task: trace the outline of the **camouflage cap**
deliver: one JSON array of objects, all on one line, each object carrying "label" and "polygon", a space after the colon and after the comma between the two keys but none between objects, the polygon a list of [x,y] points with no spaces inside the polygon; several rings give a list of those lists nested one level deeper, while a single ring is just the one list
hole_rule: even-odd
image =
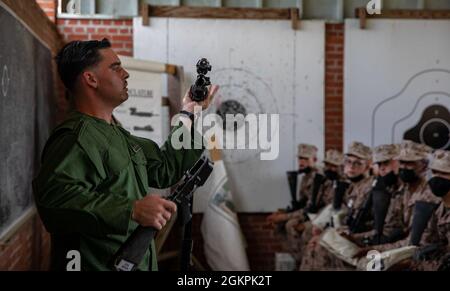
[{"label": "camouflage cap", "polygon": [[342,165],[344,161],[344,157],[342,153],[341,152],[337,150],[331,149],[326,152],[326,156],[325,157],[324,162],[337,166],[341,166]]},{"label": "camouflage cap", "polygon": [[400,147],[399,145],[391,144],[387,144],[385,145],[381,145],[374,148],[373,153],[373,162],[375,163],[379,163],[387,161],[394,159],[398,156]]},{"label": "camouflage cap", "polygon": [[448,173],[450,174],[450,151],[438,150],[433,154],[433,159],[429,167],[430,169],[441,172]]},{"label": "camouflage cap", "polygon": [[298,157],[307,158],[313,158],[317,156],[317,152],[318,150],[316,146],[308,144],[299,144],[298,147]]},{"label": "camouflage cap", "polygon": [[429,158],[429,155],[432,151],[432,149],[426,145],[413,142],[409,140],[405,140],[401,143],[400,148],[399,154],[397,157],[398,160],[403,161],[407,161],[411,162],[423,160]]},{"label": "camouflage cap", "polygon": [[364,160],[371,160],[372,156],[372,150],[367,146],[359,142],[352,142],[349,146],[346,155],[352,155]]}]

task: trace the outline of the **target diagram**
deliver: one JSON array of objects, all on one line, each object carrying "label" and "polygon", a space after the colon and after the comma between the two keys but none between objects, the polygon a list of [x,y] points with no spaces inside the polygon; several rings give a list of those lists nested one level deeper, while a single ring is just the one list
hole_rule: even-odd
[{"label": "target diagram", "polygon": [[404,133],[404,139],[411,140],[416,142],[425,144],[435,149],[450,150],[450,114],[447,108],[441,105],[431,105],[423,113],[419,123]]},{"label": "target diagram", "polygon": [[[372,146],[378,145],[384,142],[393,143],[399,143],[401,140],[406,139],[425,144],[435,149],[450,149],[450,114],[448,109],[450,106],[450,89],[448,85],[450,81],[450,71],[441,69],[429,69],[418,73],[412,76],[403,87],[401,91],[393,96],[385,99],[375,106],[372,115]],[[387,138],[388,136],[390,140],[382,141]]]},{"label": "target diagram", "polygon": [[[246,137],[245,141],[241,140],[235,139],[235,149],[223,149],[224,160],[229,163],[243,163],[251,159],[259,158],[262,149],[249,149],[249,145],[253,140],[258,145],[259,132],[261,128],[259,123],[257,132],[250,132],[243,119],[238,119],[232,122],[227,122],[226,117],[228,114],[236,115],[240,114],[245,117],[251,114],[259,115],[260,114],[278,114],[279,111],[276,99],[270,87],[263,79],[250,71],[240,68],[222,68],[214,71],[211,77],[214,83],[219,85],[221,88],[212,105],[206,113],[214,113],[221,117],[223,122],[224,135],[233,133],[235,137],[242,134]],[[270,133],[269,137],[274,136],[273,131],[278,125],[269,123],[268,128]]]}]

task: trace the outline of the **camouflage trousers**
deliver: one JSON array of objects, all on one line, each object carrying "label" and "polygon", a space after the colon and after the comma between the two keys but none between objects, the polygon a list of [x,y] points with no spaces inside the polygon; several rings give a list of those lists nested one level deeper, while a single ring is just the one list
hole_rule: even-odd
[{"label": "camouflage trousers", "polygon": [[[308,242],[312,236],[312,226],[310,222],[304,222],[304,220],[299,218],[293,218],[286,223],[286,233],[287,237],[286,242],[287,246],[287,250],[295,259],[297,263],[297,266],[301,266],[300,265],[304,251]],[[299,225],[301,225],[303,229],[299,229]]]},{"label": "camouflage trousers", "polygon": [[349,265],[338,258],[331,253],[326,249],[320,245],[319,241],[321,236],[313,236],[306,245],[302,259],[299,269],[301,271],[350,271],[355,270],[355,267]]}]

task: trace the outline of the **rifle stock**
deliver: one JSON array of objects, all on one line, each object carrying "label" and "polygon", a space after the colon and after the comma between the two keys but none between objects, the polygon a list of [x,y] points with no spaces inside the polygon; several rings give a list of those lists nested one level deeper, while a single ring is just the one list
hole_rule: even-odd
[{"label": "rifle stock", "polygon": [[[130,236],[114,255],[110,263],[113,270],[120,271],[135,271],[142,260],[157,232],[156,228],[148,227],[138,226]],[[203,157],[188,171],[186,173],[174,192],[166,199],[175,203],[179,206],[179,209],[188,206],[194,193],[197,188],[203,186],[206,181],[211,174],[213,169],[213,163],[205,157]],[[191,218],[190,216],[188,221],[182,221],[185,225]]]}]

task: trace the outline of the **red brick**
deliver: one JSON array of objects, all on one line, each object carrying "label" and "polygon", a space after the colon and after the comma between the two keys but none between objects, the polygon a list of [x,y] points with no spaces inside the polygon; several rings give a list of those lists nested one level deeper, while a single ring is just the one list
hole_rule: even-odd
[{"label": "red brick", "polygon": [[76,27],[75,29],[75,33],[85,33],[86,31],[87,30],[83,27]]},{"label": "red brick", "polygon": [[108,35],[102,34],[92,34],[90,37],[90,39],[95,40],[102,40],[104,38],[109,38]]},{"label": "red brick", "polygon": [[72,19],[67,21],[66,20],[66,25],[77,25],[79,24],[79,20],[76,20]]},{"label": "red brick", "polygon": [[113,35],[112,38],[113,41],[126,41],[131,42],[133,41],[133,37],[130,35]]},{"label": "red brick", "polygon": [[133,55],[131,51],[117,51],[115,52],[119,55],[125,56],[129,56],[132,57]]},{"label": "red brick", "polygon": [[79,24],[84,25],[90,25],[91,24],[91,20],[80,20]]},{"label": "red brick", "polygon": [[66,36],[69,41],[82,40],[86,40],[88,39],[88,35],[86,34],[70,34]]}]

